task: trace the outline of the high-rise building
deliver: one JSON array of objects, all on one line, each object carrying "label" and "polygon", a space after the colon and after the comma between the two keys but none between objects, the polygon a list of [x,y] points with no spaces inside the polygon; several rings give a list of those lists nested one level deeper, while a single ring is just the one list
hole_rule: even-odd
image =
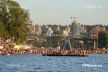
[{"label": "high-rise building", "polygon": [[72,37],[76,38],[80,37],[80,30],[81,26],[78,20],[74,17],[73,21],[70,27],[71,27]]},{"label": "high-rise building", "polygon": [[33,28],[32,32],[36,33],[38,35],[42,34],[41,33],[41,26],[39,25],[34,25]]}]

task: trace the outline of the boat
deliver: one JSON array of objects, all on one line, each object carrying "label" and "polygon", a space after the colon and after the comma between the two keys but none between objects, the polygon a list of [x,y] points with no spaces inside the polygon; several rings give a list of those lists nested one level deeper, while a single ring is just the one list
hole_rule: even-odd
[{"label": "boat", "polygon": [[43,56],[72,56],[85,57],[89,55],[79,54],[43,54]]}]

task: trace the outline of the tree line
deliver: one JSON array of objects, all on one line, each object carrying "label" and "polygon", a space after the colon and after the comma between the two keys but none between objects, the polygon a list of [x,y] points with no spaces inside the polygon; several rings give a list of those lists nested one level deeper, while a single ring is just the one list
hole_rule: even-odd
[{"label": "tree line", "polygon": [[0,0],[0,37],[4,39],[9,39],[13,40],[14,38],[14,40],[23,42],[24,41],[27,39],[27,31],[29,31],[29,26],[31,25],[31,21],[29,17],[29,13],[28,10],[25,9],[20,6],[20,4],[15,1],[11,0]]}]

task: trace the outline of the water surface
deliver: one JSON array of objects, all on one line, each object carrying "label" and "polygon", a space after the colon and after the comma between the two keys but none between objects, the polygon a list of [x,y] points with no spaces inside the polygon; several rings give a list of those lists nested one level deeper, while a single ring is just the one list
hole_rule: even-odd
[{"label": "water surface", "polygon": [[[16,55],[4,56],[0,56],[0,72],[108,72],[108,55],[101,54],[99,55],[90,55],[87,57],[64,57],[66,56],[56,57],[57,56],[53,57],[49,56],[33,55]],[[91,67],[89,66],[83,66],[84,64],[95,65],[102,65],[101,67],[95,66],[96,67],[92,66]]]}]

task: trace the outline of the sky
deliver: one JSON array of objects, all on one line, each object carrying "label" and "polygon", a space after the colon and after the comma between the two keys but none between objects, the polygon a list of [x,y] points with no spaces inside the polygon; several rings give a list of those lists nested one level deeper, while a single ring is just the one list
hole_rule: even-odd
[{"label": "sky", "polygon": [[48,24],[54,24],[69,25],[73,22],[72,21],[71,17],[76,17],[82,25],[83,24],[87,24],[91,25],[96,24],[100,24],[107,25],[108,23],[108,0],[16,0],[21,6],[22,7],[29,10],[31,20],[33,21],[33,24],[41,24],[39,25]]}]

